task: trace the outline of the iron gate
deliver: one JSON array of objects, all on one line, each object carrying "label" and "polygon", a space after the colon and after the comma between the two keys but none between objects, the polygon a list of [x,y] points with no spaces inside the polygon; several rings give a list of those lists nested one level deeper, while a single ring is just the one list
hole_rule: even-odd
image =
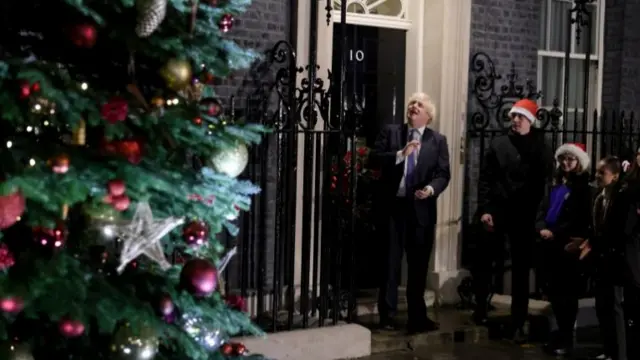
[{"label": "iron gate", "polygon": [[[264,124],[272,129],[260,145],[252,149],[248,178],[263,190],[254,200],[251,208],[240,220],[239,258],[234,287],[247,299],[258,324],[269,331],[287,330],[298,327],[323,326],[329,319],[334,325],[340,320],[352,320],[355,304],[353,276],[354,262],[353,236],[356,178],[355,161],[350,161],[355,144],[356,126],[361,112],[355,101],[346,95],[344,78],[346,73],[345,28],[346,2],[342,3],[341,40],[337,45],[342,56],[337,74],[325,69],[320,76],[317,55],[319,1],[310,1],[309,58],[298,59],[295,51],[298,10],[296,0],[290,0],[290,39],[277,42],[266,55],[266,61],[257,65],[254,87],[258,90],[242,99],[242,104],[232,105],[232,118],[243,118],[248,122]],[[332,2],[328,0],[326,8],[328,20],[331,16]]]}]

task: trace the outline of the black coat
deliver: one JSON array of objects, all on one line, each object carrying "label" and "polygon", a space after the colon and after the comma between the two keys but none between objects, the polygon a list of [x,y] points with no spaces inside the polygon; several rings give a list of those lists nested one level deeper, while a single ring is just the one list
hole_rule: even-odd
[{"label": "black coat", "polygon": [[569,189],[569,195],[565,200],[560,211],[556,224],[549,226],[545,220],[550,204],[550,196],[553,185],[549,184],[539,207],[536,222],[536,232],[546,229],[550,230],[554,235],[554,240],[561,242],[568,242],[570,237],[588,238],[591,226],[592,188],[589,183],[589,174],[585,172],[581,174],[572,174],[566,184]]},{"label": "black coat", "polygon": [[[629,284],[640,286],[640,223],[639,219],[640,201],[640,184],[636,182],[623,182],[615,185],[611,192],[609,209],[606,214],[603,222],[600,227],[595,226],[595,216],[592,224],[590,242],[600,272],[616,283]],[[602,191],[598,191],[594,197],[594,213],[595,211],[595,198]]]},{"label": "black coat", "polygon": [[[434,195],[424,200],[413,198],[418,219],[422,225],[434,225],[437,220],[437,214],[436,199],[448,186],[450,179],[449,151],[446,137],[438,132],[425,127],[415,169],[416,173],[415,187],[407,190],[407,196],[412,196],[416,190],[425,188],[428,184],[434,189]],[[389,125],[380,133],[370,154],[370,161],[381,169],[381,202],[387,202],[393,200],[396,196],[402,178],[404,174],[404,162],[396,165],[396,158],[397,152],[402,150],[407,143],[408,125]]]},{"label": "black coat", "polygon": [[544,133],[534,128],[529,135],[523,136],[511,133],[494,138],[489,147],[480,174],[478,193],[479,200],[478,209],[478,215],[488,213],[494,216],[504,214],[514,213],[514,210],[523,210],[533,220],[539,204],[544,194],[545,186],[550,178],[553,170],[553,156],[544,138]]}]

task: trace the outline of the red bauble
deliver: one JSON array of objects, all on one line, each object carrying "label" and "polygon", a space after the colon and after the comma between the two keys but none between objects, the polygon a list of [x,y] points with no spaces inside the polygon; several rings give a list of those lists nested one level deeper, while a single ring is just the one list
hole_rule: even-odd
[{"label": "red bauble", "polygon": [[233,309],[239,311],[245,312],[247,311],[247,307],[246,300],[245,298],[239,295],[233,294],[231,294],[226,296],[225,301],[228,306]]},{"label": "red bauble", "polygon": [[234,17],[230,14],[225,14],[220,20],[218,24],[220,30],[224,33],[228,32],[232,27],[234,22]]},{"label": "red bauble", "polygon": [[203,122],[201,117],[196,117],[193,119],[193,123],[198,126],[202,124],[202,122]]},{"label": "red bauble", "polygon": [[221,114],[222,112],[222,106],[220,102],[216,99],[214,98],[205,98],[200,101],[199,105],[201,110],[210,116],[217,116]]},{"label": "red bauble", "polygon": [[7,296],[9,297],[0,298],[0,308],[3,312],[15,314],[21,312],[24,307],[24,302],[22,298],[15,296]]},{"label": "red bauble", "polygon": [[91,48],[95,45],[97,38],[97,31],[96,27],[92,24],[88,24],[78,24],[73,26],[70,31],[70,38],[74,45],[78,47],[85,48]]},{"label": "red bauble", "polygon": [[64,246],[66,238],[66,234],[64,229],[62,225],[58,225],[55,229],[51,229],[42,227],[37,227],[33,229],[33,233],[34,241],[43,247],[54,250],[61,248]]},{"label": "red bauble", "polygon": [[247,353],[247,349],[245,345],[241,343],[236,343],[238,344],[234,344],[234,351],[235,355],[240,356],[244,355]]},{"label": "red bauble", "polygon": [[103,119],[112,124],[126,120],[128,113],[128,105],[127,101],[119,97],[115,97],[111,99],[101,107],[101,115]]},{"label": "red bauble", "polygon": [[109,195],[116,196],[114,197],[120,196],[124,194],[126,190],[126,187],[124,181],[119,179],[113,179],[108,182],[107,185]]},{"label": "red bauble", "polygon": [[224,355],[228,356],[232,355],[232,354],[234,350],[233,345],[229,343],[225,343],[221,348],[221,353]]},{"label": "red bauble", "polygon": [[39,92],[41,89],[40,83],[38,82],[36,82],[32,84],[31,89],[34,92]]},{"label": "red bauble", "polygon": [[119,196],[115,196],[111,197],[112,204],[115,209],[119,211],[124,211],[128,209],[130,205],[130,200],[128,196],[126,195],[123,195]]},{"label": "red bauble", "polygon": [[207,241],[209,233],[209,229],[206,223],[202,221],[192,221],[184,226],[183,231],[183,239],[187,244],[192,246],[196,245],[197,246],[205,244]]},{"label": "red bauble", "polygon": [[59,321],[58,327],[61,334],[66,337],[76,337],[80,336],[84,333],[85,327],[83,323],[79,321],[66,318],[64,318]]},{"label": "red bauble", "polygon": [[217,289],[217,270],[215,266],[208,261],[203,259],[192,259],[185,264],[180,275],[180,282],[181,286],[194,296],[203,297],[210,295]]},{"label": "red bauble", "polygon": [[19,191],[16,191],[11,194],[0,196],[0,230],[8,228],[13,225],[19,220],[25,209],[25,199]]},{"label": "red bauble", "polygon": [[15,264],[15,260],[13,254],[6,245],[7,244],[0,244],[0,271],[5,270],[9,268]]},{"label": "red bauble", "polygon": [[24,99],[28,98],[31,94],[31,84],[27,81],[21,81],[20,84],[20,96],[23,100]]},{"label": "red bauble", "polygon": [[142,146],[139,141],[135,140],[123,140],[117,142],[116,147],[117,152],[121,155],[125,157],[130,163],[134,164],[138,164],[142,159]]},{"label": "red bauble", "polygon": [[48,165],[50,166],[52,171],[57,174],[64,174],[68,172],[70,165],[70,161],[69,157],[65,154],[61,154],[52,158],[48,161]]}]

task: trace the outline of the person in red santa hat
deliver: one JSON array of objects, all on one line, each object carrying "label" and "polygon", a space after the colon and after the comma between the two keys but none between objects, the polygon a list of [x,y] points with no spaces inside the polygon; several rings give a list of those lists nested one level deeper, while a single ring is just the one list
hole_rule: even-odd
[{"label": "person in red santa hat", "polygon": [[573,332],[578,310],[578,303],[580,292],[580,270],[579,261],[581,241],[589,235],[591,216],[591,201],[592,189],[589,183],[589,174],[590,158],[583,143],[566,143],[557,149],[555,155],[557,166],[556,172],[540,205],[536,223],[536,230],[540,237],[543,257],[542,269],[536,273],[545,285],[545,292],[549,297],[558,328],[557,336],[544,347],[546,351],[556,356],[569,356],[573,347]]},{"label": "person in red santa hat", "polygon": [[[544,195],[546,185],[553,171],[553,154],[546,143],[543,132],[533,126],[537,119],[538,106],[534,100],[523,99],[516,102],[509,112],[511,127],[508,133],[494,138],[489,147],[481,169],[478,190],[478,216],[485,230],[484,235],[489,239],[506,237],[510,243],[512,271],[512,281],[511,326],[506,336],[521,344],[526,341],[526,335],[523,330],[528,315],[529,291],[529,276],[532,265],[532,254],[535,242],[535,222],[539,204]],[[503,246],[497,242],[484,241],[477,256],[473,272],[476,306],[472,319],[478,324],[486,323],[491,280],[493,275],[492,264],[496,255]]]}]

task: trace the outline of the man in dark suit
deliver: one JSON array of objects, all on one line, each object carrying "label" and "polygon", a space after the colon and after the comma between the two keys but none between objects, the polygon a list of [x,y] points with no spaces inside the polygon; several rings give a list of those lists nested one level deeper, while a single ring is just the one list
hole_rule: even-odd
[{"label": "man in dark suit", "polygon": [[381,132],[377,139],[370,158],[381,167],[382,193],[380,197],[384,214],[386,229],[388,233],[388,247],[384,258],[385,264],[379,296],[378,306],[381,324],[385,328],[395,328],[394,317],[397,311],[398,283],[400,276],[403,251],[407,252],[408,274],[406,294],[407,298],[409,321],[407,328],[410,333],[426,332],[438,328],[437,324],[428,318],[424,297],[428,267],[434,240],[437,217],[436,198],[447,188],[450,178],[449,152],[446,137],[436,131],[426,128],[435,116],[435,107],[429,97],[423,93],[418,93],[411,96],[408,103],[407,111],[408,125],[390,125]]}]

